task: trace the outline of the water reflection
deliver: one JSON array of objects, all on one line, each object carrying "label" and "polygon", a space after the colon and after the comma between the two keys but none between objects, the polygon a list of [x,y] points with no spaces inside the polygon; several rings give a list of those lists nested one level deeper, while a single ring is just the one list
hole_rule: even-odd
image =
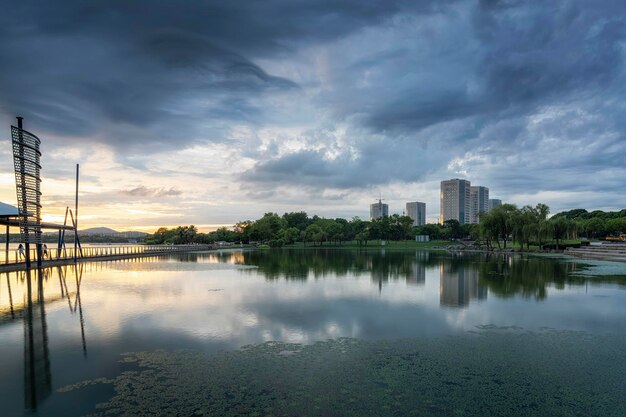
[{"label": "water reflection", "polygon": [[[296,250],[245,252],[239,255],[238,263],[257,266],[266,279],[306,280],[310,278],[316,279],[332,274],[340,277],[369,275],[373,284],[382,292],[387,282],[403,279],[409,285],[425,285],[427,271],[436,272],[439,278],[440,306],[467,307],[471,300],[483,300],[491,293],[498,297],[520,296],[540,300],[546,298],[548,288],[564,289],[566,285],[586,285],[591,278],[575,274],[587,268],[584,263],[558,259],[502,254],[452,254],[435,252],[348,251],[319,250]],[[594,283],[607,283],[626,284],[626,276],[592,277]]]},{"label": "water reflection", "polygon": [[449,262],[447,263],[442,260],[440,264],[440,305],[451,307],[467,307],[470,303],[471,298],[479,300],[486,299],[488,294],[487,287],[483,286],[479,281],[479,271],[471,265],[460,265]]},{"label": "water reflection", "polygon": [[434,266],[438,261],[432,258],[432,254],[428,252],[416,252],[412,253],[385,251],[336,251],[319,249],[302,251],[298,250],[271,251],[271,253],[259,251],[253,252],[244,252],[240,254],[240,264],[258,266],[261,273],[269,280],[285,279],[290,280],[306,280],[311,277],[316,279],[332,274],[340,277],[345,276],[357,276],[369,274],[373,283],[382,289],[383,283],[390,281],[405,280],[408,285],[424,285],[426,278],[426,270],[428,266]]},{"label": "water reflection", "polygon": [[[43,402],[52,394],[52,378],[48,328],[48,317],[46,311],[46,305],[61,299],[67,299],[69,309],[71,313],[79,313],[83,352],[86,357],[87,349],[80,291],[83,272],[83,265],[75,267],[71,266],[56,267],[37,270],[18,271],[4,274],[1,281],[6,283],[7,300],[0,300],[0,324],[9,324],[18,319],[22,319],[23,327],[23,376],[24,408],[29,411],[36,411]],[[56,286],[54,282],[53,275],[57,275],[59,280]]]},{"label": "water reflection", "polygon": [[47,277],[41,270],[34,272],[34,277],[29,269],[26,273],[26,305],[24,317],[24,368],[25,408],[29,410],[36,410],[38,405],[50,395],[52,385],[51,378],[47,328],[43,286],[43,282]]},{"label": "water reflection", "polygon": [[[65,297],[67,300],[69,309],[71,313],[76,313],[78,310],[80,324],[83,356],[87,357],[87,347],[85,335],[85,330],[83,313],[80,292],[84,267],[84,264],[79,264],[70,268],[70,274],[73,274],[73,278],[75,282],[76,291],[73,295],[74,299],[72,303],[72,294],[69,292],[67,283],[68,267],[56,267],[56,269],[61,289],[61,298]],[[46,273],[50,272],[50,270],[42,270]]]},{"label": "water reflection", "polygon": [[[560,329],[592,331],[626,331],[623,320],[626,297],[623,277],[587,277],[572,275],[585,265],[562,259],[518,256],[394,251],[273,250],[269,251],[226,251],[87,264],[0,275],[0,368],[4,372],[0,382],[0,401],[13,402],[6,415],[18,415],[23,409],[39,411],[40,415],[64,415],[65,406],[57,401],[56,389],[65,384],[100,376],[117,366],[119,352],[198,348],[213,352],[269,341],[312,343],[344,336],[368,340],[456,334],[482,326],[517,326],[532,330],[544,326]],[[24,365],[10,363],[23,354]],[[584,291],[589,282],[589,295]]]}]

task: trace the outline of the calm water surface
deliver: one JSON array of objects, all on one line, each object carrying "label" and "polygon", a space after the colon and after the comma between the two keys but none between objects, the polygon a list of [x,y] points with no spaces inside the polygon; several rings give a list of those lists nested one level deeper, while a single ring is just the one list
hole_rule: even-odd
[{"label": "calm water surface", "polygon": [[626,408],[626,265],[544,257],[465,255],[431,252],[287,250],[279,251],[228,251],[53,268],[27,276],[24,272],[0,274],[0,400],[2,416],[162,415],[355,416],[509,416],[546,415],[625,416]]}]

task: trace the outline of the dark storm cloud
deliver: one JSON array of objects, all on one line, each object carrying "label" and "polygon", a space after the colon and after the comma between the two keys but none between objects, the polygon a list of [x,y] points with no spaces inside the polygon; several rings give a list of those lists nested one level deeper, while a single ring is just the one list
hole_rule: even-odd
[{"label": "dark storm cloud", "polygon": [[[398,83],[389,99],[370,113],[366,123],[376,130],[405,130],[412,131],[441,122],[474,116],[482,123],[505,117],[524,115],[535,110],[537,106],[559,101],[574,93],[608,87],[623,69],[623,43],[626,38],[626,3],[614,1],[587,2],[583,1],[494,1],[480,1],[472,11],[472,29],[471,38],[478,42],[477,54],[479,58],[475,65],[471,61],[457,62],[457,79],[452,78],[433,89],[433,85],[412,85],[408,88]],[[468,82],[478,83],[474,91],[467,91]],[[434,70],[439,65],[436,61],[430,64]],[[467,83],[458,83],[459,78]]]},{"label": "dark storm cloud", "polygon": [[[543,191],[614,191],[618,185],[607,174],[623,168],[626,161],[626,143],[623,99],[625,92],[626,3],[615,1],[469,1],[406,25],[398,24],[392,29],[400,33],[387,39],[390,50],[381,52],[370,42],[372,54],[346,65],[333,65],[334,76],[340,86],[329,90],[319,101],[334,109],[337,120],[357,122],[385,140],[375,142],[364,140],[366,133],[353,140],[352,158],[324,159],[324,149],[311,152],[304,150],[260,162],[243,177],[261,184],[277,183],[311,184],[315,167],[319,170],[318,185],[329,187],[356,187],[422,179],[438,169],[441,175],[461,175],[466,168],[469,176],[493,186],[500,193],[510,195]],[[476,159],[462,164],[459,171],[446,173],[445,167],[454,157]],[[422,157],[438,148],[447,153],[448,159]],[[398,139],[413,140],[414,145],[396,146]],[[598,182],[589,176],[589,172],[601,172]]]},{"label": "dark storm cloud", "polygon": [[[123,161],[145,170],[156,165],[145,154],[188,146],[197,141],[228,142],[247,170],[232,180],[240,180],[251,198],[266,199],[276,194],[275,186],[293,186],[313,190],[366,188],[382,184],[419,181],[430,175],[468,175],[513,193],[562,189],[615,191],[614,172],[624,167],[626,151],[625,84],[626,2],[614,0],[537,0],[377,1],[345,0],[193,1],[177,2],[158,0],[91,2],[74,0],[59,2],[2,2],[0,10],[0,119],[22,113],[38,133],[113,145],[119,154],[140,156]],[[581,172],[601,172],[601,182],[571,174],[574,166]],[[232,130],[242,127],[254,131],[248,135]]]},{"label": "dark storm cloud", "polygon": [[4,2],[0,9],[0,108],[5,115],[23,114],[29,123],[54,134],[93,139],[127,147],[138,143],[154,145],[149,151],[179,145],[202,135],[218,141],[231,121],[261,124],[265,110],[255,103],[253,98],[276,91],[288,91],[298,87],[293,81],[269,74],[252,60],[289,54],[302,44],[330,41],[365,26],[382,22],[388,17],[401,11],[429,10],[435,1],[412,2],[404,1],[274,1],[252,2],[196,1],[124,1],[88,2],[71,0],[59,2]]}]

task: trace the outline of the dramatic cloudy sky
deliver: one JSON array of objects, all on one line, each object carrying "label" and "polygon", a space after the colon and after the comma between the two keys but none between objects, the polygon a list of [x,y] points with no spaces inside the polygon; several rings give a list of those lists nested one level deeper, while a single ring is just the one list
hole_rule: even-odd
[{"label": "dramatic cloudy sky", "polygon": [[407,201],[426,201],[429,220],[438,217],[439,180],[458,176],[489,187],[492,197],[521,205],[546,202],[554,212],[568,208],[619,209],[626,207],[626,3],[622,0],[444,0],[402,1],[324,0],[208,1],[118,0],[0,1],[0,122],[5,128],[0,147],[0,200],[16,204],[8,130],[16,115],[25,116],[25,127],[42,137],[44,218],[56,222],[73,199],[74,164],[81,163],[81,225],[141,229],[193,223],[204,228],[259,217],[265,212],[303,210],[325,216],[368,217],[368,205],[381,195],[390,205],[390,211],[401,213]]}]

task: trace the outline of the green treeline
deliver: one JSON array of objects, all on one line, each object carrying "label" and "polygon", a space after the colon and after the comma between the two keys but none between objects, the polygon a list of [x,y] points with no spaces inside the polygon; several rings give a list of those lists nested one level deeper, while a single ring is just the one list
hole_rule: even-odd
[{"label": "green treeline", "polygon": [[559,213],[548,219],[549,207],[544,204],[538,204],[534,207],[526,206],[519,208],[510,204],[505,204],[479,216],[480,224],[472,230],[472,238],[479,240],[491,248],[495,246],[507,248],[507,242],[516,242],[521,248],[525,247],[529,249],[531,245],[542,247],[546,244],[554,242],[558,248],[564,239],[592,238],[604,238],[626,232],[626,209],[618,212],[612,212],[594,211],[590,213],[583,209],[578,209]]},{"label": "green treeline", "polygon": [[616,236],[622,233],[626,233],[626,209],[616,212],[606,212],[599,210],[589,212],[584,209],[576,209],[555,214],[554,218],[564,218],[575,222],[579,234],[587,238],[605,238],[608,236]]},{"label": "green treeline", "polygon": [[366,246],[371,240],[389,240],[394,241],[413,240],[416,235],[427,235],[433,240],[471,239],[491,248],[508,248],[513,241],[518,247],[542,246],[550,243],[561,244],[563,239],[574,239],[581,235],[586,237],[602,238],[612,234],[626,233],[626,210],[611,212],[576,210],[560,213],[549,219],[549,206],[539,203],[535,207],[527,206],[519,208],[511,204],[505,204],[481,215],[479,224],[460,224],[455,220],[449,220],[441,224],[428,224],[414,228],[412,218],[395,214],[391,216],[369,221],[355,217],[350,220],[339,218],[323,218],[316,215],[309,217],[305,211],[280,214],[270,212],[256,220],[239,221],[231,230],[223,227],[208,233],[200,233],[195,226],[181,226],[171,229],[161,228],[143,240],[148,244],[177,244],[226,242],[265,243],[274,248],[298,242],[305,246],[321,246],[325,244],[341,245],[346,242],[356,241],[359,245]]},{"label": "green treeline", "polygon": [[198,233],[196,226],[182,226],[172,229],[160,228],[153,234],[146,237],[145,242],[149,244],[168,244],[209,243],[221,241],[249,243],[254,242],[266,243],[273,247],[277,247],[301,241],[304,245],[322,245],[326,243],[341,244],[347,241],[357,241],[361,244],[367,245],[368,241],[381,239],[390,240],[402,240],[413,239],[416,228],[412,227],[413,220],[407,216],[394,215],[373,221],[364,221],[357,217],[350,220],[340,218],[330,219],[317,216],[310,217],[304,212],[296,212],[286,213],[281,216],[275,213],[269,212],[259,219],[254,221],[247,220],[239,222],[230,230],[224,227],[208,233]]},{"label": "green treeline", "polygon": [[480,216],[480,223],[473,231],[473,238],[482,242],[490,249],[497,245],[498,249],[502,247],[506,249],[509,242],[516,242],[520,247],[530,249],[531,245],[541,247],[549,242],[555,241],[558,248],[562,240],[569,238],[577,238],[576,224],[571,220],[561,217],[556,217],[548,220],[549,208],[546,204],[539,203],[535,207],[527,206],[519,208],[511,204],[504,204]]}]

